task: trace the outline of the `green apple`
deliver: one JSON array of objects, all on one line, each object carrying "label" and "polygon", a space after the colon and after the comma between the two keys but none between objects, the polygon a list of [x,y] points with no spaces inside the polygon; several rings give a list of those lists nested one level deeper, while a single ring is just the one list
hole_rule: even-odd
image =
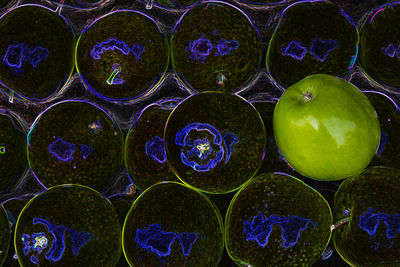
[{"label": "green apple", "polygon": [[280,151],[291,166],[302,175],[317,180],[329,181],[342,179],[361,171],[368,165],[378,148],[380,140],[380,127],[376,111],[368,99],[357,87],[342,79],[326,74],[317,74],[306,77],[288,88],[283,94],[276,105],[273,116],[273,126],[275,141]]}]

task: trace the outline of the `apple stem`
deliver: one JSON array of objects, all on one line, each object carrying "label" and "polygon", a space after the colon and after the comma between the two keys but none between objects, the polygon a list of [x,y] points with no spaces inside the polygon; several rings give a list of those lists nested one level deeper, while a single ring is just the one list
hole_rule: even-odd
[{"label": "apple stem", "polygon": [[310,91],[308,91],[304,94],[301,95],[304,96],[305,100],[305,102],[307,102],[311,100],[312,99],[312,95],[308,92]]},{"label": "apple stem", "polygon": [[332,225],[331,226],[330,228],[331,232],[336,229],[342,225],[347,223],[350,222],[351,217],[346,217],[346,218],[339,220],[336,224]]}]

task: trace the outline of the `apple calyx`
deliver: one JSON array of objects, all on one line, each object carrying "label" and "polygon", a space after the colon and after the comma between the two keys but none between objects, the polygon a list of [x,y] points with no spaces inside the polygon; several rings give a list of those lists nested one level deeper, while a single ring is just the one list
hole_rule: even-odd
[{"label": "apple calyx", "polygon": [[303,102],[305,103],[313,99],[313,95],[308,91],[304,94],[302,94],[303,98]]}]

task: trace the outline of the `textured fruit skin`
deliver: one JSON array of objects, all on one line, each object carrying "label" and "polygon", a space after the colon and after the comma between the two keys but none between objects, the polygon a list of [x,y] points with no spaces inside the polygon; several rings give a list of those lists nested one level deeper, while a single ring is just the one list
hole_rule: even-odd
[{"label": "textured fruit skin", "polygon": [[377,150],[380,142],[380,127],[376,111],[366,96],[356,87],[350,83],[340,78],[325,74],[317,74],[306,77],[288,88],[280,98],[275,108],[273,118],[273,127],[275,140],[280,151],[287,161],[301,174],[307,177],[318,180],[329,181],[342,179],[359,172],[367,166]]}]

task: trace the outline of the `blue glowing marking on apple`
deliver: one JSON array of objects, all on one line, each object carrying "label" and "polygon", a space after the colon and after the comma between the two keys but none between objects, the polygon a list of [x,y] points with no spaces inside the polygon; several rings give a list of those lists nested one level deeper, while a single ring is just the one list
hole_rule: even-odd
[{"label": "blue glowing marking on apple", "polygon": [[136,58],[136,62],[140,60],[141,53],[142,54],[145,50],[145,49],[142,45],[138,44],[134,44],[131,49],[131,50],[135,57]]},{"label": "blue glowing marking on apple", "polygon": [[192,244],[197,240],[198,236],[198,234],[196,233],[181,233],[177,235],[177,236],[180,242],[182,250],[184,255],[187,256],[190,254]]},{"label": "blue glowing marking on apple", "polygon": [[331,51],[337,47],[338,43],[336,40],[329,40],[325,41],[320,39],[313,39],[310,51],[315,58],[320,61],[325,61]]},{"label": "blue glowing marking on apple", "polygon": [[303,46],[301,45],[299,41],[291,41],[287,46],[283,45],[281,46],[281,50],[282,54],[286,56],[290,56],[298,60],[299,60],[303,59],[307,51],[307,49]]},{"label": "blue glowing marking on apple", "polygon": [[30,241],[30,236],[25,234],[22,234],[22,238],[21,239],[24,245],[23,251],[25,255],[29,255],[28,254],[30,251],[32,247],[31,248]]},{"label": "blue glowing marking on apple", "polygon": [[396,53],[396,49],[394,45],[392,43],[390,44],[385,48],[382,48],[382,51],[387,55],[392,58],[394,57]]},{"label": "blue glowing marking on apple", "polygon": [[30,260],[32,263],[36,264],[40,261],[33,255],[31,255]]},{"label": "blue glowing marking on apple", "polygon": [[187,52],[188,50],[191,54],[190,53],[189,57],[194,60],[202,60],[203,62],[210,53],[210,52],[213,48],[213,46],[210,41],[210,40],[204,38],[204,34],[203,36],[196,40],[192,42],[189,42],[189,46],[185,48]]},{"label": "blue glowing marking on apple", "polygon": [[137,228],[136,233],[135,242],[141,246],[144,249],[150,250],[151,252],[155,253],[159,256],[165,256],[170,255],[171,251],[171,246],[174,241],[176,237],[176,233],[161,231],[161,226],[157,224],[151,224],[148,229],[141,230]]},{"label": "blue glowing marking on apple", "polygon": [[261,211],[260,214],[255,216],[254,217],[252,222],[244,221],[244,232],[247,241],[256,241],[258,245],[264,247],[267,245],[269,237],[272,231],[272,227],[275,223],[279,224],[282,230],[281,236],[284,241],[284,243],[280,245],[287,248],[294,246],[296,244],[301,232],[307,228],[309,223],[311,223],[315,226],[317,225],[310,220],[302,218],[298,216],[285,216],[281,217],[277,215],[271,215],[264,220]]},{"label": "blue glowing marking on apple", "polygon": [[22,67],[26,59],[28,60],[31,65],[32,65],[35,69],[39,62],[46,58],[49,54],[49,50],[45,48],[38,46],[32,49],[31,49],[25,44],[21,43],[16,45],[9,45],[7,50],[3,58],[3,62],[8,66],[12,68],[23,72]]},{"label": "blue glowing marking on apple", "polygon": [[81,154],[83,158],[83,159],[87,159],[88,156],[93,152],[93,148],[90,147],[83,144],[82,143],[80,147],[81,151]]},{"label": "blue glowing marking on apple", "polygon": [[59,136],[55,141],[50,144],[48,149],[50,153],[54,155],[59,161],[62,161],[70,163],[73,159],[73,154],[75,150],[75,144],[69,143],[65,141],[63,141]]},{"label": "blue glowing marking on apple", "polygon": [[[42,224],[46,226],[48,231],[53,235],[54,239],[49,250],[45,255],[46,259],[50,260],[54,262],[60,260],[65,250],[65,233],[67,228],[72,241],[72,251],[74,255],[78,254],[80,248],[84,245],[90,240],[91,236],[90,234],[84,231],[80,232],[72,228],[68,228],[62,225],[56,226],[52,223],[41,218],[33,218],[33,224]],[[40,254],[48,245],[48,240],[44,233],[36,233],[31,236],[24,234],[22,236],[22,240],[25,246],[23,251],[26,256],[29,253],[31,249],[39,253]],[[31,247],[30,245],[30,240],[34,241]]]},{"label": "blue glowing marking on apple", "polygon": [[237,49],[239,45],[239,43],[238,42],[234,40],[228,41],[224,39],[220,39],[215,47],[217,48],[217,53],[216,51],[215,56],[221,56],[226,55],[230,53],[232,49]]},{"label": "blue glowing marking on apple", "polygon": [[85,232],[79,232],[76,230],[72,228],[69,228],[68,231],[70,235],[72,242],[72,251],[74,255],[77,255],[79,251],[80,248],[84,245],[90,240],[91,236],[89,233]]},{"label": "blue glowing marking on apple", "polygon": [[386,234],[388,238],[395,238],[400,232],[400,214],[389,215],[384,213],[379,212],[372,215],[373,208],[369,208],[367,212],[360,216],[359,226],[369,234],[375,236],[378,225],[382,219],[386,226]]},{"label": "blue glowing marking on apple", "polygon": [[376,153],[379,157],[380,156],[384,149],[388,139],[388,135],[385,132],[381,131],[381,134],[380,143]]},{"label": "blue glowing marking on apple", "polygon": [[[222,159],[224,155],[224,149],[222,143],[222,137],[220,132],[214,127],[209,124],[205,123],[193,123],[186,126],[180,131],[176,134],[175,139],[176,144],[183,147],[181,150],[181,159],[184,164],[190,167],[199,172],[203,172],[208,171],[216,166]],[[201,159],[205,159],[210,153],[204,153],[207,146],[208,139],[204,140],[197,139],[193,143],[192,149],[186,152],[185,154],[184,149],[186,145],[187,147],[186,139],[188,135],[192,130],[199,131],[206,131],[212,135],[213,135],[214,139],[212,144],[208,145],[208,149],[211,148],[211,145],[216,145],[220,148],[215,151],[215,159],[211,158],[208,162],[204,164],[200,164],[195,161],[196,157]],[[193,160],[189,160],[189,158],[194,158]],[[198,149],[197,145],[201,145]]]},{"label": "blue glowing marking on apple", "polygon": [[239,139],[235,134],[231,133],[226,133],[223,137],[224,144],[227,150],[225,162],[226,163],[229,161],[230,157],[234,150],[233,146],[239,142]]},{"label": "blue glowing marking on apple", "polygon": [[100,119],[99,119],[96,121],[88,124],[88,127],[91,132],[95,134],[98,134],[102,129],[103,131],[103,126],[101,126],[100,121]]},{"label": "blue glowing marking on apple", "polygon": [[22,68],[26,54],[25,53],[25,46],[22,42],[21,44],[13,45],[9,45],[7,50],[4,56],[3,57],[3,62],[8,66],[12,68],[18,68],[16,69]]},{"label": "blue glowing marking on apple", "polygon": [[53,235],[54,239],[49,250],[45,255],[45,256],[48,260],[55,261],[53,262],[60,260],[63,254],[65,249],[65,245],[64,241],[65,237],[65,232],[67,228],[67,227],[60,225],[62,226],[56,226],[53,224],[41,218],[34,218],[33,220],[33,224],[37,224],[39,223],[45,225],[50,233]]},{"label": "blue glowing marking on apple", "polygon": [[27,56],[27,58],[31,65],[32,65],[35,69],[39,62],[46,58],[49,54],[49,50],[45,48],[38,46],[33,49],[27,49],[30,51]]},{"label": "blue glowing marking on apple", "polygon": [[147,141],[145,145],[145,152],[147,156],[153,159],[159,163],[165,163],[167,158],[166,152],[165,149],[165,141],[157,136],[155,136],[152,141]]},{"label": "blue glowing marking on apple", "polygon": [[117,40],[117,39],[110,38],[106,41],[102,42],[96,44],[91,51],[90,54],[93,58],[97,60],[101,58],[101,55],[104,51],[109,50],[117,50],[124,54],[124,55],[128,55],[130,50],[130,48],[125,42]]},{"label": "blue glowing marking on apple", "polygon": [[199,158],[202,159],[206,159],[208,155],[212,152],[212,148],[210,145],[210,143],[207,138],[202,139],[204,140],[196,139],[194,142],[193,146],[191,150],[187,152],[186,156],[189,157],[193,155],[195,155]]},{"label": "blue glowing marking on apple", "polygon": [[198,237],[198,233],[182,233],[166,232],[161,230],[161,226],[158,224],[151,224],[148,229],[137,229],[136,231],[135,242],[144,249],[149,250],[154,253],[161,257],[170,255],[171,251],[171,246],[174,242],[177,237],[182,247],[183,255],[187,256],[190,254],[191,248],[194,243]]}]

